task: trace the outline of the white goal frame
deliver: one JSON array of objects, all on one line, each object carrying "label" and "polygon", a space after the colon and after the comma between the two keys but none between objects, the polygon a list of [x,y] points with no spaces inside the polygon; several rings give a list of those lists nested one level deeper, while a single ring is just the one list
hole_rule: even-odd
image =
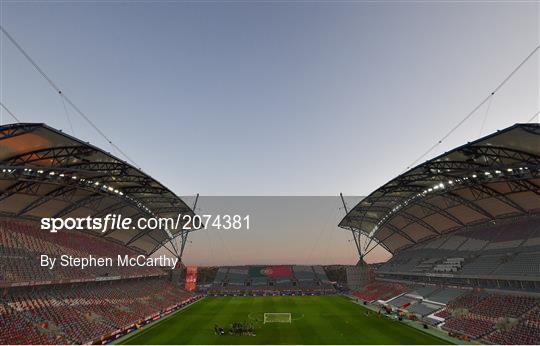
[{"label": "white goal frame", "polygon": [[292,323],[292,314],[290,313],[264,313],[264,317],[263,324],[270,323]]}]

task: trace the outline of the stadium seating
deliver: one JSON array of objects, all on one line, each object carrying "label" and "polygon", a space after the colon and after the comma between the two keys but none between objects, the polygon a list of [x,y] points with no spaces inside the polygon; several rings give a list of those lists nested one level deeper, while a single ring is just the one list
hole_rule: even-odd
[{"label": "stadium seating", "polygon": [[507,330],[498,330],[487,336],[485,340],[490,343],[503,345],[506,344],[519,344],[536,345],[540,344],[540,329],[538,326],[525,322],[517,325]]},{"label": "stadium seating", "polygon": [[416,296],[423,297],[427,297],[435,292],[439,289],[437,286],[416,286],[418,287],[413,287],[413,289],[406,294]]},{"label": "stadium seating", "polygon": [[232,294],[251,294],[253,293],[262,294],[266,293],[271,294],[287,292],[291,294],[305,293],[312,294],[327,294],[336,292],[335,288],[329,280],[323,267],[322,266],[282,265],[277,266],[254,266],[222,267],[218,269],[217,274],[208,292],[213,295]]},{"label": "stadium seating", "polygon": [[489,242],[488,240],[469,238],[468,239],[468,240],[459,247],[459,250],[464,251],[472,252],[480,250],[484,248]]},{"label": "stadium seating", "polygon": [[407,308],[408,313],[413,313],[421,316],[425,316],[429,315],[438,310],[441,309],[441,306],[422,302],[423,303],[420,303],[414,304]]},{"label": "stadium seating", "polygon": [[437,316],[442,318],[446,318],[450,316],[454,310],[463,309],[470,310],[481,302],[488,297],[488,294],[472,292],[467,294],[462,295],[451,301],[447,305],[445,309],[435,314]]},{"label": "stadium seating", "polygon": [[508,261],[502,263],[493,273],[494,275],[515,276],[536,276],[536,277],[540,275],[540,252],[522,252],[524,253],[519,253],[508,259]]},{"label": "stadium seating", "polygon": [[534,309],[527,314],[524,319],[530,324],[533,325],[538,326],[536,327],[540,328],[540,307]]},{"label": "stadium seating", "polygon": [[495,254],[491,255],[483,255],[469,260],[465,262],[461,271],[460,274],[465,275],[486,275],[492,273],[502,262],[505,255],[503,254]]},{"label": "stadium seating", "polygon": [[0,304],[0,324],[1,328],[0,337],[0,344],[4,345],[17,344],[66,344],[69,342],[60,335],[56,336],[50,335],[46,333],[46,329],[35,324],[18,315],[16,312],[3,304]]},{"label": "stadium seating", "polygon": [[277,279],[276,282],[275,281],[277,287],[281,289],[285,289],[293,287],[293,283],[291,279],[285,278],[281,279]]},{"label": "stadium seating", "polygon": [[540,303],[540,299],[538,298],[521,296],[507,295],[495,295],[490,295],[481,301],[468,311],[479,316],[487,316],[492,318],[507,317],[512,317],[516,318],[529,311]]},{"label": "stadium seating", "polygon": [[[538,331],[540,324],[537,320],[539,312],[540,298],[529,296],[494,294],[471,292],[452,300],[445,309],[434,315],[446,319],[443,328],[450,331],[467,335],[474,338],[484,337],[485,341],[492,343],[512,344],[519,343],[529,344],[534,341],[539,342]],[[509,318],[522,322],[508,330],[496,329],[497,322]],[[452,311],[458,311],[460,315],[452,316]]]},{"label": "stadium seating", "polygon": [[314,272],[312,267],[310,266],[293,266],[293,270],[295,278],[299,281],[311,281],[315,280],[315,272]]},{"label": "stadium seating", "polygon": [[[386,309],[414,314],[425,323],[442,326],[447,331],[477,339],[483,343],[516,344],[540,344],[539,332],[540,324],[540,297],[534,294],[539,292],[540,262],[540,220],[537,216],[532,218],[507,219],[487,224],[481,224],[439,236],[399,249],[390,260],[374,267],[375,280],[352,294],[361,299],[368,301],[383,300]],[[381,300],[382,292],[389,292],[382,280],[402,283],[409,287],[401,291],[395,291],[393,296]]]},{"label": "stadium seating", "polygon": [[398,283],[379,281],[375,281],[364,286],[361,290],[357,292],[353,292],[353,295],[358,298],[367,301],[382,300],[386,300],[401,294],[407,291],[408,287],[404,284]]},{"label": "stadium seating", "polygon": [[451,236],[443,243],[440,246],[441,249],[454,250],[455,250],[461,246],[468,238],[463,236],[457,235],[453,236]]},{"label": "stadium seating", "polygon": [[33,289],[21,289],[5,294],[0,303],[0,320],[1,324],[0,344],[45,344],[88,343],[99,339],[103,336],[134,324],[174,306],[192,299],[191,294],[164,280],[151,278],[129,280],[99,284],[72,286],[45,287]]},{"label": "stadium seating", "polygon": [[[65,267],[57,265],[53,271],[39,264],[39,256],[43,254],[56,257],[63,255],[70,255],[74,257],[107,257],[120,255],[135,256],[140,254],[122,245],[92,235],[88,232],[60,231],[54,234],[41,231],[36,224],[2,219],[0,223],[0,285],[13,288],[5,289],[0,300],[0,344],[51,344],[86,343],[91,342],[185,301],[190,300],[192,295],[158,277],[167,275],[162,269],[153,267],[88,267],[83,270],[76,267]],[[76,282],[87,282],[84,286]],[[139,278],[129,280],[124,278]]]},{"label": "stadium seating", "polygon": [[466,291],[458,289],[447,288],[443,288],[429,295],[426,299],[430,301],[436,302],[444,304],[448,304],[449,302],[466,293]]},{"label": "stadium seating", "polygon": [[[534,219],[521,219],[475,227],[471,230],[460,231],[454,234],[440,236],[397,252],[391,260],[381,265],[375,272],[385,274],[411,274],[425,276],[437,273],[451,272],[457,277],[478,278],[476,277],[494,275],[497,279],[506,278],[513,280],[520,279],[524,280],[528,277],[540,276],[540,268],[537,264],[540,259],[540,232],[538,220]],[[489,289],[489,283],[485,283],[485,287]]]},{"label": "stadium seating", "polygon": [[325,271],[323,267],[321,266],[313,266],[313,269],[316,274],[316,275],[319,280],[324,282],[329,280]]},{"label": "stadium seating", "polygon": [[[398,253],[393,257],[391,261],[385,262],[378,270],[378,272],[408,272],[413,270],[416,266],[418,264],[422,261],[422,257],[416,257],[414,253],[410,251],[405,251]],[[429,251],[428,249],[424,251]]]},{"label": "stadium seating", "polygon": [[225,267],[220,267],[217,272],[214,282],[218,283],[222,283],[225,279],[229,268]]},{"label": "stadium seating", "polygon": [[264,277],[256,277],[251,279],[251,285],[254,286],[266,286],[268,283],[268,279]]},{"label": "stadium seating", "polygon": [[444,324],[443,328],[447,330],[467,335],[473,338],[477,339],[487,334],[492,331],[495,325],[493,321],[481,319],[477,319],[466,317],[462,317],[460,318],[451,319]]},{"label": "stadium seating", "polygon": [[238,286],[242,286],[246,283],[245,282],[248,277],[248,269],[245,267],[232,267],[231,269],[230,267],[227,276],[228,283],[232,285]]},{"label": "stadium seating", "polygon": [[8,221],[0,221],[0,266],[1,272],[0,283],[35,282],[45,282],[52,283],[67,280],[78,280],[83,281],[100,277],[118,276],[122,278],[148,276],[165,275],[165,271],[155,267],[122,267],[114,265],[110,267],[88,267],[83,270],[76,267],[67,267],[57,266],[52,270],[39,264],[39,257],[43,254],[56,257],[63,255],[70,255],[76,257],[100,256],[121,255],[135,256],[139,254],[126,247],[84,232],[62,231],[52,234],[41,231],[37,225],[22,222]]}]

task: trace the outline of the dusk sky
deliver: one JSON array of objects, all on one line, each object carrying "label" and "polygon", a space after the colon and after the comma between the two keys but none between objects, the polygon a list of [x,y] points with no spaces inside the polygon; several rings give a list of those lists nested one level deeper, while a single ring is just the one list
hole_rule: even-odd
[{"label": "dusk sky", "polygon": [[[138,2],[60,1],[0,1],[0,22],[64,91],[141,168],[181,196],[322,196],[365,196],[400,173],[473,109],[539,44],[539,2],[458,2],[252,1],[142,1]],[[312,221],[295,227],[294,241],[282,229],[274,236],[283,241],[269,241],[262,232],[253,234],[240,244],[234,235],[194,234],[185,259],[186,263],[232,264],[230,253],[243,252],[243,263],[270,262],[269,254],[278,253],[283,263],[352,263],[356,260],[349,233],[331,226],[319,227]],[[42,122],[118,154],[70,108],[67,115],[60,98],[4,36],[0,36],[0,100],[24,122]],[[539,110],[539,57],[537,53],[488,103],[425,159],[518,122],[525,122]],[[339,203],[318,220],[340,219]],[[298,239],[309,239],[300,255],[297,246],[282,247],[289,242],[299,245]],[[1,123],[14,122],[2,110]],[[245,250],[264,245],[264,251]]]}]

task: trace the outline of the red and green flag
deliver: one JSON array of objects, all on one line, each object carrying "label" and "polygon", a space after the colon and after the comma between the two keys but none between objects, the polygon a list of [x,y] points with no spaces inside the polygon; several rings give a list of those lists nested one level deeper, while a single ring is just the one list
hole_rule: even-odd
[{"label": "red and green flag", "polygon": [[249,276],[253,278],[257,277],[278,278],[287,278],[292,276],[292,267],[287,265],[280,265],[276,266],[254,266],[250,267],[249,272]]}]

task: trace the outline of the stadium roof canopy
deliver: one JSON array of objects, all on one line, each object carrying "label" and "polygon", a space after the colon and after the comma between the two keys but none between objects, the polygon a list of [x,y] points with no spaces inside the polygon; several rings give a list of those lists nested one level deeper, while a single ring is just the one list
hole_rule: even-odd
[{"label": "stadium roof canopy", "polygon": [[419,165],[400,175],[376,190],[357,204],[342,220],[339,226],[370,237],[371,246],[379,244],[392,253],[420,242],[470,226],[508,217],[516,217],[540,213],[540,124],[517,124],[515,125],[454,149]]},{"label": "stadium roof canopy", "polygon": [[[184,201],[157,181],[133,166],[98,148],[43,124],[20,123],[0,126],[0,216],[35,220],[39,220],[43,217],[103,217],[108,214],[115,214],[134,219],[152,217],[175,217],[179,214],[194,214]],[[145,230],[133,229],[131,230],[113,230],[102,233],[96,230],[95,234],[125,245],[145,254],[151,254],[172,238],[182,234],[182,229],[168,229]]]}]

